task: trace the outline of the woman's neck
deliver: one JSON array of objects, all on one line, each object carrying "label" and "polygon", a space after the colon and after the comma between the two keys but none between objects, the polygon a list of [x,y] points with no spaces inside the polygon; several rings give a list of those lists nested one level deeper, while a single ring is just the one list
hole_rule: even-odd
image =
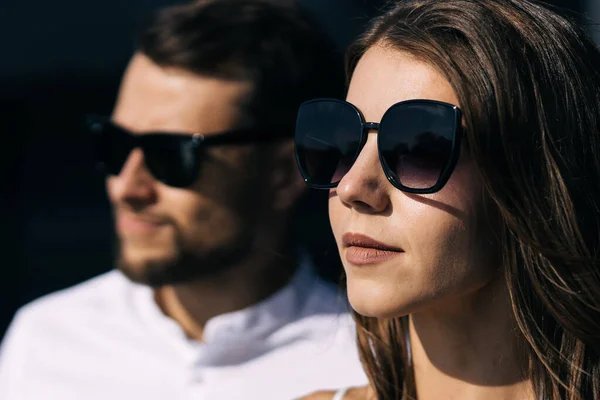
[{"label": "woman's neck", "polygon": [[418,399],[423,400],[437,399],[486,400],[510,400],[533,399],[533,394],[530,383],[525,375],[527,363],[519,349],[520,340],[511,309],[508,293],[503,279],[499,278],[467,296],[451,300],[445,299],[443,304],[410,316],[410,334],[413,366]]}]

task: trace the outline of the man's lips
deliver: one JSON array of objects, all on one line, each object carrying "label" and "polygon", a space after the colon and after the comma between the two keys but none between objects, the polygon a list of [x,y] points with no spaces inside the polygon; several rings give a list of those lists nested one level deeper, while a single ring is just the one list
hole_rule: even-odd
[{"label": "man's lips", "polygon": [[380,242],[368,236],[356,233],[347,233],[342,236],[342,243],[344,250],[344,256],[347,261],[354,265],[368,265],[381,263],[404,253],[403,249]]},{"label": "man's lips", "polygon": [[120,213],[116,215],[116,228],[119,233],[124,234],[129,234],[133,233],[138,234],[147,234],[152,233],[164,226],[167,225],[166,221],[155,218],[151,218],[130,213]]}]

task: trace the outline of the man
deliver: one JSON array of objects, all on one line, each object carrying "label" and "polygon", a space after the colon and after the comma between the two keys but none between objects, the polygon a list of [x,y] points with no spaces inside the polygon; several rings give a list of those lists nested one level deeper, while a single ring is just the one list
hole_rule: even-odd
[{"label": "man", "polygon": [[257,0],[212,0],[166,9],[158,13],[139,37],[138,49],[126,70],[112,118],[91,118],[88,125],[99,157],[107,171],[107,191],[113,208],[117,240],[116,262],[118,269],[70,289],[42,298],[18,311],[0,351],[0,398],[4,400],[51,399],[291,399],[318,390],[365,384],[348,315],[342,312],[346,304],[333,287],[319,279],[290,239],[289,223],[295,206],[305,187],[294,166],[292,137],[297,105],[308,98],[338,95],[339,81],[322,40],[307,19],[295,8]]}]

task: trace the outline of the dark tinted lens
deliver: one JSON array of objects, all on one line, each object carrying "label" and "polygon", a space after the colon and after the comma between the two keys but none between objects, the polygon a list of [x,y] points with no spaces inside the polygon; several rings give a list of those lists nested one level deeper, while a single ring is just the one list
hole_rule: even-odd
[{"label": "dark tinted lens", "polygon": [[442,173],[448,165],[451,159],[456,127],[455,108],[449,105],[425,102],[403,103],[393,107],[382,118],[378,139],[379,150],[394,180],[403,186],[412,189],[429,189],[434,187],[439,180]]},{"label": "dark tinted lens", "polygon": [[180,135],[158,134],[148,134],[139,136],[140,143],[143,150],[145,163],[149,170],[156,179],[170,186],[179,187],[185,187],[191,185],[196,179],[198,175],[198,152],[197,147],[192,136],[186,137]]},{"label": "dark tinted lens", "polygon": [[103,121],[97,120],[88,122],[88,127],[93,135],[94,149],[97,161],[105,170],[106,173],[117,175],[119,174],[133,147],[133,137],[107,121]]},{"label": "dark tinted lens", "polygon": [[339,182],[352,165],[359,151],[362,129],[361,119],[358,113],[351,105],[342,102],[326,100],[305,103],[301,106],[298,115],[295,138],[296,152],[299,165],[302,174],[309,184],[323,186],[332,186]]}]

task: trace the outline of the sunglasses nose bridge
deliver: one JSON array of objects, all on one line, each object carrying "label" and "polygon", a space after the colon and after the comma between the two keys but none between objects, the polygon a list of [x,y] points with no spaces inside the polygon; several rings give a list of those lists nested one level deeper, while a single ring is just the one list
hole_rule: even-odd
[{"label": "sunglasses nose bridge", "polygon": [[361,140],[359,144],[359,146],[356,157],[358,158],[358,157],[362,152],[364,148],[367,143],[370,131],[373,130],[377,131],[374,133],[379,133],[379,128],[380,124],[379,123],[371,122],[364,122],[362,123],[361,124]]},{"label": "sunglasses nose bridge", "polygon": [[374,130],[378,133],[380,128],[380,124],[375,122],[364,122],[363,124],[362,122],[362,127],[363,131],[368,130]]}]

